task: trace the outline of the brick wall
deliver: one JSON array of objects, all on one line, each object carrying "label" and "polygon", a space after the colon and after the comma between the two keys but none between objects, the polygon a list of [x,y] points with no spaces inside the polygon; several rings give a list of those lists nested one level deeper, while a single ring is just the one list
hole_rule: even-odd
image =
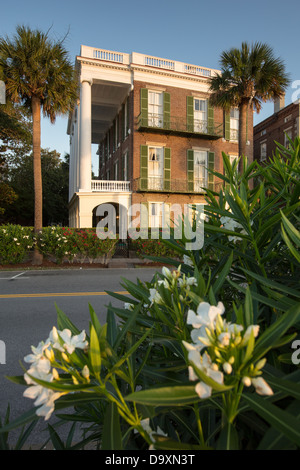
[{"label": "brick wall", "polygon": [[285,144],[285,131],[291,130],[291,137],[293,141],[299,134],[299,104],[290,103],[291,104],[278,111],[254,127],[254,158],[261,162],[261,144],[265,142],[267,147],[267,158],[271,157],[275,151],[277,142],[283,145]]},{"label": "brick wall", "polygon": [[[110,159],[102,160],[99,166],[99,175],[101,179],[106,179],[107,169],[110,169],[110,179],[114,179],[114,163],[118,161],[119,174],[118,179],[121,179],[121,169],[122,165],[121,158],[125,151],[128,151],[129,159],[128,169],[129,173],[129,180],[132,182],[140,177],[140,151],[141,145],[156,145],[171,148],[171,180],[187,180],[187,150],[194,148],[201,148],[209,150],[215,154],[215,170],[223,174],[222,152],[234,155],[238,155],[238,143],[226,141],[224,138],[213,139],[205,138],[190,134],[182,134],[159,132],[143,131],[137,130],[137,119],[141,111],[140,102],[140,92],[141,88],[156,89],[170,93],[171,99],[171,117],[186,119],[186,110],[187,96],[190,96],[207,98],[207,94],[169,86],[156,86],[145,83],[135,81],[133,90],[128,97],[129,102],[130,134],[122,141],[121,134],[122,118],[121,111],[118,117],[120,122],[119,129],[119,137],[120,147],[113,152],[112,150],[113,134],[113,128],[110,129]],[[252,158],[253,139],[252,135],[253,123],[253,114],[249,112],[248,121],[249,157]],[[224,111],[215,107],[214,112],[214,122],[224,124]],[[172,198],[182,197],[182,195],[177,196],[173,195]]]}]

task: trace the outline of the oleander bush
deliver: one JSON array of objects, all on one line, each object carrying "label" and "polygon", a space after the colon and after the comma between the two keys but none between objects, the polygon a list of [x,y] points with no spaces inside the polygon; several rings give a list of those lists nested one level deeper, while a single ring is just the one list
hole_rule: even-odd
[{"label": "oleander bush", "polygon": [[7,264],[20,263],[25,260],[28,253],[32,248],[35,242],[35,238],[31,229],[27,227],[23,227],[19,225],[8,224],[6,225],[0,225],[0,264]]},{"label": "oleander bush", "polygon": [[50,259],[60,265],[64,261],[85,263],[87,261],[91,263],[95,260],[104,262],[114,254],[119,237],[113,238],[108,235],[106,239],[102,239],[98,238],[95,229],[76,229],[58,226],[44,227],[41,232],[35,234],[32,227],[25,227],[10,224],[0,226],[0,264],[4,265],[21,263],[28,260],[32,249],[37,245],[39,250],[46,259]]},{"label": "oleander bush", "polygon": [[170,257],[174,258],[179,254],[175,250],[167,246],[162,239],[161,235],[159,239],[153,239],[149,238],[145,239],[139,238],[135,240],[131,240],[131,244],[133,248],[136,252],[139,257],[143,259],[149,257]]},{"label": "oleander bush", "polygon": [[[238,173],[238,160],[231,165],[227,156],[223,155],[225,174],[213,173],[224,182],[224,189],[218,193],[207,191],[204,246],[199,250],[186,250],[186,240],[161,240],[176,253],[176,258],[160,258],[169,266],[156,273],[151,282],[123,280],[122,286],[129,294],[123,295],[109,292],[110,296],[124,302],[123,308],[108,306],[106,324],[100,324],[97,314],[90,305],[90,331],[80,331],[61,310],[57,308],[57,324],[41,342],[23,359],[27,365],[22,376],[10,379],[25,386],[24,395],[34,401],[33,411],[2,427],[2,434],[18,426],[30,425],[40,418],[48,422],[51,416],[56,416],[58,421],[53,425],[48,424],[49,434],[55,449],[77,449],[92,441],[102,450],[140,450],[144,449],[169,450],[300,450],[300,372],[299,368],[300,284],[300,176],[299,168],[300,140],[296,139],[289,150],[278,145],[275,155],[263,165],[243,161],[243,173]],[[69,421],[71,428],[66,444],[59,438],[59,424]],[[82,441],[73,446],[69,443],[76,423],[82,430]]]}]

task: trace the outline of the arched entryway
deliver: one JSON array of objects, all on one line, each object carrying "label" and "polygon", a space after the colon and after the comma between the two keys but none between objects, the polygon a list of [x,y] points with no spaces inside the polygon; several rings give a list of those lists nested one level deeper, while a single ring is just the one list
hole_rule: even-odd
[{"label": "arched entryway", "polygon": [[[129,241],[127,236],[128,218],[128,211],[126,207],[121,204],[114,202],[107,202],[97,205],[93,210],[93,227],[97,227],[100,222],[103,221],[103,226],[114,230],[116,234],[119,239],[114,256],[115,257],[129,257]],[[112,218],[108,218],[112,216]]]}]

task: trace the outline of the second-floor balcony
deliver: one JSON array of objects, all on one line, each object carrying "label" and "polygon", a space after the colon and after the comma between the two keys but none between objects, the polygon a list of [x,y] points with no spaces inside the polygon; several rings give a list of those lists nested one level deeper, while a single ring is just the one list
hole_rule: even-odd
[{"label": "second-floor balcony", "polygon": [[145,117],[141,112],[136,121],[138,130],[148,130],[152,132],[158,132],[180,134],[184,135],[187,134],[194,134],[200,137],[213,139],[217,139],[223,137],[223,123],[218,122],[211,120],[199,120],[195,119],[191,121],[184,117],[165,116],[162,114],[157,114],[149,113]]},{"label": "second-floor balcony", "polygon": [[181,193],[205,194],[206,188],[216,192],[220,191],[223,182],[209,182],[208,179],[196,178],[193,181],[172,179],[173,180],[164,180],[164,178],[159,178],[149,177],[147,178],[138,178],[133,181],[133,191],[140,192],[158,192]]},{"label": "second-floor balcony", "polygon": [[128,181],[106,180],[92,180],[91,183],[91,190],[94,192],[129,192],[130,190],[130,182]]}]

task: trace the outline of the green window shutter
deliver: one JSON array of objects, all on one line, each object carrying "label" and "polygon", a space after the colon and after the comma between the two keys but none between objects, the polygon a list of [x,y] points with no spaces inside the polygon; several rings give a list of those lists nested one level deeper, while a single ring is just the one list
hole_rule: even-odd
[{"label": "green window shutter", "polygon": [[163,125],[164,129],[170,129],[170,110],[171,112],[170,103],[170,93],[164,92],[163,95]]},{"label": "green window shutter", "polygon": [[[214,170],[215,154],[214,152],[209,152],[208,155],[208,170],[213,170]],[[208,174],[208,189],[212,191],[214,190],[214,175],[209,171]]]},{"label": "green window shutter", "polygon": [[148,89],[143,89],[142,87],[141,92],[141,103],[140,101],[141,109],[141,125],[144,126],[148,126]]},{"label": "green window shutter", "polygon": [[192,150],[188,150],[187,153],[187,187],[188,191],[194,191],[194,151]]},{"label": "green window shutter", "polygon": [[224,120],[225,136],[224,134],[225,140],[230,140],[230,111],[225,111],[224,116]]},{"label": "green window shutter", "polygon": [[127,125],[126,126],[126,133],[125,137],[129,136],[128,135],[128,132],[130,124],[129,120],[130,116],[130,101],[128,96],[126,103],[126,117],[127,115],[126,121]]},{"label": "green window shutter", "polygon": [[141,145],[141,161],[140,166],[141,164],[140,173],[140,189],[143,190],[147,190],[148,188],[148,146],[144,145]]},{"label": "green window shutter", "polygon": [[122,107],[122,124],[121,122],[122,131],[121,136],[122,134],[122,140],[123,142],[126,136],[125,133],[125,104],[123,104]]},{"label": "green window shutter", "polygon": [[121,180],[125,180],[124,175],[124,166],[125,154],[123,154],[121,160]]},{"label": "green window shutter", "polygon": [[126,172],[127,174],[127,181],[129,181],[129,174],[130,176],[129,169],[129,152],[127,152],[126,164],[127,168]]},{"label": "green window shutter", "polygon": [[208,125],[207,127],[209,136],[210,135],[214,135],[214,108],[210,103],[208,99],[208,105],[207,103],[208,109]]},{"label": "green window shutter", "polygon": [[187,96],[187,131],[193,132],[194,130],[194,98],[191,96]]},{"label": "green window shutter", "polygon": [[171,189],[171,149],[169,148],[165,148],[164,151],[164,190],[170,191]]}]

